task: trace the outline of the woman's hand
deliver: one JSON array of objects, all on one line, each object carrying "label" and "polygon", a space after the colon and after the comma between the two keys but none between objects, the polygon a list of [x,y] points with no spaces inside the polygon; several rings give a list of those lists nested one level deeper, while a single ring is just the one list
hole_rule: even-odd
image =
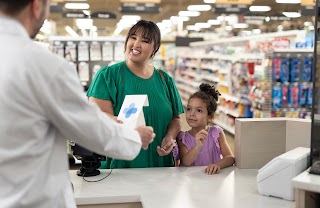
[{"label": "woman's hand", "polygon": [[173,149],[176,144],[176,140],[167,136],[165,136],[162,141],[161,147],[159,146],[157,146],[157,151],[160,156],[164,156],[169,154]]},{"label": "woman's hand", "polygon": [[108,113],[105,114],[108,116],[113,120],[118,123],[122,124],[124,122],[122,120],[118,120],[117,116],[114,116]]},{"label": "woman's hand", "polygon": [[198,144],[203,145],[204,141],[207,140],[208,136],[208,132],[204,129],[200,131],[195,135],[197,145]]},{"label": "woman's hand", "polygon": [[215,164],[211,164],[205,169],[205,173],[209,175],[216,173],[220,173],[219,172],[221,168],[219,165]]}]

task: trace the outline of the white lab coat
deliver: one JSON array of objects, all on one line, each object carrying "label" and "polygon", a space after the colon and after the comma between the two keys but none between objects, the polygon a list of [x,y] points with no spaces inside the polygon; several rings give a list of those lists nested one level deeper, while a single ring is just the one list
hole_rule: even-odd
[{"label": "white lab coat", "polygon": [[75,207],[71,185],[68,175],[67,139],[71,139],[82,146],[104,155],[121,159],[134,159],[138,154],[141,148],[141,140],[137,131],[126,129],[109,118],[94,104],[88,102],[75,70],[70,64],[56,55],[36,44],[29,37],[24,27],[17,21],[4,17],[0,17],[0,152],[0,208],[12,207],[45,208],[52,208]]}]

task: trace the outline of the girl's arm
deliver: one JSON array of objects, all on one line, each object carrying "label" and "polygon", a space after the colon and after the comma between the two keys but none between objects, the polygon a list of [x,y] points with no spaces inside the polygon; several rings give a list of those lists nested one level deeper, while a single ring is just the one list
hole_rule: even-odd
[{"label": "girl's arm", "polygon": [[234,156],[227,142],[225,135],[223,131],[221,131],[219,136],[218,140],[223,158],[218,162],[210,165],[205,169],[205,172],[208,174],[212,174],[220,171],[220,169],[230,166],[231,166],[234,164],[235,160]]},{"label": "girl's arm", "polygon": [[203,145],[204,140],[207,139],[207,132],[206,130],[202,130],[196,134],[196,145],[189,151],[186,146],[182,143],[182,141],[178,139],[179,150],[181,162],[182,162],[184,166],[189,166],[193,163],[200,151]]},{"label": "girl's arm", "polygon": [[159,145],[157,148],[158,154],[161,156],[167,155],[173,150],[174,146],[176,143],[176,138],[181,129],[182,124],[180,115],[173,117],[167,129],[166,135],[164,137],[162,141],[162,146],[160,147]]}]

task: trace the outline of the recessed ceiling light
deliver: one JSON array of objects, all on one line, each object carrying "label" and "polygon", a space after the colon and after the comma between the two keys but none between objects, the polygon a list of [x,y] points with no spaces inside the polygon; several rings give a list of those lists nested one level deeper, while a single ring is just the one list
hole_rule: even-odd
[{"label": "recessed ceiling light", "polygon": [[292,18],[296,18],[301,17],[301,14],[297,12],[283,12],[282,14],[286,16],[287,17]]},{"label": "recessed ceiling light", "polygon": [[301,3],[301,0],[276,0],[276,3],[287,4],[297,4]]},{"label": "recessed ceiling light", "polygon": [[65,6],[66,9],[79,9],[86,10],[90,8],[89,4],[85,3],[66,3]]},{"label": "recessed ceiling light", "polygon": [[187,8],[188,11],[207,11],[211,10],[212,7],[209,5],[189,5]]},{"label": "recessed ceiling light", "polygon": [[250,6],[249,9],[251,12],[266,12],[271,10],[271,7],[269,6]]},{"label": "recessed ceiling light", "polygon": [[179,14],[179,16],[186,16],[193,17],[200,16],[200,12],[198,11],[181,11],[177,14]]},{"label": "recessed ceiling light", "polygon": [[212,3],[212,4],[216,2],[216,0],[204,0],[204,3]]}]

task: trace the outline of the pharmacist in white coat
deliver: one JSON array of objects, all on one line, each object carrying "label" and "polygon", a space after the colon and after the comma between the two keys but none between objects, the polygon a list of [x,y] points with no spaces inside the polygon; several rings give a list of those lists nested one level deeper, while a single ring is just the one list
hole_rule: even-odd
[{"label": "pharmacist in white coat", "polygon": [[138,154],[142,147],[146,149],[155,136],[151,127],[141,126],[134,130],[127,129],[114,121],[101,112],[97,106],[88,102],[75,70],[67,62],[35,44],[31,38],[35,36],[49,13],[50,0],[0,0],[0,134],[0,208],[25,208],[53,208],[76,207],[68,174],[67,139],[70,139],[91,150],[101,154],[122,159],[133,159]]}]

